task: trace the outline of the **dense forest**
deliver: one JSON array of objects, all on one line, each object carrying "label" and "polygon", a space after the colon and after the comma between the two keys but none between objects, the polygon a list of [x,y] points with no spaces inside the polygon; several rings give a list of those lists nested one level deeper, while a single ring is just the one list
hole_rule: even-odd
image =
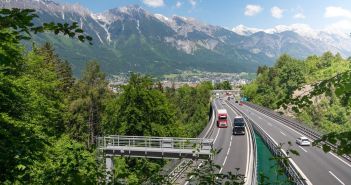
[{"label": "dense forest", "polygon": [[[211,88],[230,89],[230,85],[227,81],[214,87],[207,81],[195,87],[184,86],[178,89],[162,87],[161,83],[153,81],[152,77],[130,73],[128,84],[120,86],[120,91],[116,93],[112,91],[105,76],[96,61],[81,61],[87,65],[79,80],[74,77],[69,63],[56,54],[51,44],[38,45],[32,41],[32,35],[45,31],[63,35],[85,42],[90,42],[91,38],[75,24],[62,24],[46,23],[41,26],[33,26],[32,21],[36,16],[34,10],[0,9],[0,150],[0,184],[104,184],[105,175],[104,164],[99,161],[96,149],[96,137],[110,134],[194,137],[200,133],[208,121]],[[351,91],[350,84],[350,61],[328,52],[321,56],[311,56],[304,60],[295,59],[287,55],[281,56],[274,67],[260,67],[257,71],[257,79],[243,88],[243,93],[253,102],[275,109],[285,107],[295,111],[294,115],[308,124],[324,131],[350,131]],[[157,173],[167,161],[130,158],[115,158],[114,183],[139,184],[153,178],[158,178]],[[217,178],[243,182],[241,175],[217,174],[218,166],[207,160],[209,165],[199,169],[191,174],[206,182],[217,182]],[[345,135],[338,135],[337,139],[346,139],[350,142],[350,132]],[[350,153],[347,142],[341,152]],[[23,42],[31,43],[32,47],[29,51],[25,47]]]},{"label": "dense forest", "polygon": [[[203,83],[196,87],[185,86],[178,89],[170,88],[163,88],[160,83],[153,82],[151,77],[135,74],[130,74],[129,83],[120,87],[121,91],[117,93],[111,92],[105,75],[100,69],[96,61],[86,62],[86,67],[79,80],[72,76],[72,69],[68,62],[63,60],[56,54],[51,44],[38,45],[33,42],[31,51],[24,48],[23,41],[31,42],[31,35],[38,32],[48,31],[78,39],[83,42],[92,40],[75,25],[49,23],[35,28],[31,22],[36,16],[33,10],[23,10],[15,9],[11,10],[1,9],[0,48],[0,147],[0,184],[92,184],[103,183],[105,173],[102,164],[97,161],[96,137],[109,134],[173,136],[195,137],[207,125],[209,112],[211,83]],[[140,159],[116,158],[115,182],[122,180],[130,184],[139,184],[147,179],[161,168],[164,161]]]},{"label": "dense forest", "polygon": [[340,75],[343,75],[345,79],[348,79],[348,75],[351,70],[351,61],[344,59],[338,54],[334,55],[330,52],[326,52],[321,56],[311,56],[303,60],[299,60],[287,55],[283,55],[277,60],[276,64],[272,67],[263,66],[258,68],[257,73],[257,79],[250,84],[243,87],[243,94],[248,97],[250,101],[292,115],[310,126],[323,132],[338,132],[351,131],[351,103],[350,92],[347,84],[344,89],[343,83],[336,83]]}]

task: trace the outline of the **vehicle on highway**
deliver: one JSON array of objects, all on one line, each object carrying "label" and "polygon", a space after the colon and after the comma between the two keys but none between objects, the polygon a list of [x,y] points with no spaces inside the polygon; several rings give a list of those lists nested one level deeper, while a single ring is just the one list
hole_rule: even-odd
[{"label": "vehicle on highway", "polygon": [[296,141],[297,144],[303,146],[310,146],[311,144],[311,143],[308,138],[302,136],[302,137],[297,138]]},{"label": "vehicle on highway", "polygon": [[235,100],[235,103],[238,103],[238,100]]},{"label": "vehicle on highway", "polygon": [[240,116],[236,116],[233,121],[233,135],[245,135],[245,126],[246,124],[244,118]]},{"label": "vehicle on highway", "polygon": [[217,123],[217,127],[221,128],[225,128],[229,126],[228,125],[227,118],[228,114],[226,109],[218,109],[217,112],[217,119],[218,117]]}]

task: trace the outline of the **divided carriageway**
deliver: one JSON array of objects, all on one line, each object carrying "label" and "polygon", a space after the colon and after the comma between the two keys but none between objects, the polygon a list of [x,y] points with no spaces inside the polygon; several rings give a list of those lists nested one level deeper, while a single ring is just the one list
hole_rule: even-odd
[{"label": "divided carriageway", "polygon": [[[209,138],[214,140],[213,145],[216,150],[222,150],[214,158],[215,163],[221,166],[220,173],[225,173],[230,171],[236,174],[236,169],[239,168],[239,173],[245,175],[245,180],[247,185],[255,184],[256,180],[256,173],[254,172],[256,168],[256,150],[251,134],[253,134],[247,126],[245,135],[232,135],[233,125],[232,127],[233,118],[239,114],[232,108],[223,100],[219,99],[215,99],[212,104],[213,111],[214,113],[209,123],[199,137],[204,137]],[[228,128],[218,128],[216,125],[217,118],[216,111],[218,109],[223,109],[223,108],[227,110],[228,114]],[[174,184],[185,184],[187,185],[192,184],[185,180],[187,179],[185,173],[191,169],[184,172],[177,180]]]},{"label": "divided carriageway", "polygon": [[297,150],[300,154],[300,156],[290,155],[298,170],[305,179],[306,184],[321,185],[351,185],[351,163],[345,158],[337,155],[331,152],[325,153],[320,148],[311,146],[303,147],[295,144],[295,141],[298,137],[305,136],[313,141],[314,131],[305,131],[309,128],[300,128],[300,126],[292,125],[292,122],[287,121],[287,119],[281,116],[279,117],[274,115],[270,110],[263,108],[257,108],[257,106],[252,104],[245,104],[241,106],[235,103],[231,99],[230,103],[243,113],[267,134],[277,143],[285,143],[282,149],[286,151],[288,142],[291,141],[293,144],[293,149]]}]

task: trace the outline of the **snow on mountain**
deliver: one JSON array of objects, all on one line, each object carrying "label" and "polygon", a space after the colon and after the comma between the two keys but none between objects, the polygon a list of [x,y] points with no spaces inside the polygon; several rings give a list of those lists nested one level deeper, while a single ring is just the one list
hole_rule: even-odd
[{"label": "snow on mountain", "polygon": [[316,39],[322,34],[320,33],[324,33],[332,35],[337,35],[344,38],[349,38],[349,37],[348,33],[343,32],[339,30],[331,29],[328,28],[324,29],[319,29],[321,30],[311,28],[309,25],[305,24],[300,24],[282,25],[278,25],[272,28],[264,29],[255,28],[247,27],[241,24],[232,29],[232,31],[240,35],[243,35],[248,36],[261,31],[270,34],[283,33],[281,32],[291,31],[296,33],[300,35],[300,36],[312,38]]},{"label": "snow on mountain", "polygon": [[154,16],[158,19],[163,22],[168,22],[171,20],[169,18],[161,14],[154,14]]},{"label": "snow on mountain", "polygon": [[241,24],[237,26],[232,29],[232,31],[240,35],[244,36],[248,36],[260,31],[264,31],[264,30],[256,28],[250,28],[245,26]]},{"label": "snow on mountain", "polygon": [[[289,25],[278,25],[272,28],[262,29],[246,27],[243,25],[239,25],[233,28],[232,31],[240,35],[248,37],[254,37],[257,41],[262,40],[260,43],[267,42],[267,35],[265,39],[262,34],[261,39],[259,37],[253,36],[255,33],[262,32],[274,36],[274,35],[279,36],[277,35],[283,36],[281,40],[285,40],[283,39],[293,36],[288,34],[284,34],[284,32],[292,32],[297,34],[303,38],[295,40],[299,40],[300,44],[304,46],[317,53],[320,53],[320,51],[331,51],[334,53],[341,53],[345,57],[351,54],[351,38],[348,34],[338,30],[332,29],[322,29],[320,30],[311,28],[309,25],[303,24],[293,24]],[[261,50],[256,48],[250,49],[256,53]],[[283,46],[277,43],[277,52]],[[265,55],[270,55],[274,51],[270,51],[270,52]],[[290,40],[289,43],[293,43],[293,40]]]},{"label": "snow on mountain", "polygon": [[287,31],[291,31],[297,33],[302,36],[307,37],[316,38],[318,35],[318,31],[312,29],[309,25],[303,24],[282,25],[278,25],[272,28],[265,29],[253,28],[247,27],[241,24],[232,29],[232,31],[240,35],[243,35],[248,36],[261,31],[270,34],[281,33]]},{"label": "snow on mountain", "polygon": [[[305,24],[279,25],[267,29],[251,28],[240,24],[231,30],[218,26],[210,25],[190,17],[184,17],[175,15],[168,17],[161,14],[156,14],[148,12],[139,6],[133,5],[111,9],[101,13],[94,13],[78,4],[59,4],[49,0],[8,0],[0,2],[1,7],[10,8],[14,7],[36,9],[40,17],[38,21],[70,22],[77,22],[88,34],[92,36],[97,48],[101,53],[119,50],[118,52],[112,52],[110,56],[118,55],[114,57],[107,57],[106,61],[114,62],[113,58],[119,57],[124,63],[122,68],[129,69],[128,61],[134,61],[138,62],[147,56],[141,65],[145,65],[141,70],[148,68],[147,61],[160,61],[161,59],[170,63],[164,65],[169,67],[175,65],[174,61],[200,61],[198,66],[207,66],[220,62],[229,66],[235,62],[244,69],[251,70],[261,64],[272,64],[284,52],[299,58],[303,58],[313,54],[321,54],[327,51],[341,54],[345,57],[351,56],[351,40],[347,33],[333,29],[316,30]],[[133,50],[133,55],[124,56],[123,53],[127,53]],[[165,53],[164,57],[160,57],[159,53]],[[228,70],[227,66],[220,70]]]}]

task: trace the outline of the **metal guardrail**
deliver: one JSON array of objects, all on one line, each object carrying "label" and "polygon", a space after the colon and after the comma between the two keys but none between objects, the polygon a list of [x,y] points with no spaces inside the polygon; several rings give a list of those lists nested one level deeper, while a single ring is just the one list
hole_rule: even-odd
[{"label": "metal guardrail", "polygon": [[253,161],[252,168],[253,169],[251,175],[250,182],[248,182],[248,184],[255,185],[257,184],[257,150],[256,139],[254,135],[254,131],[253,124],[249,118],[245,115],[241,113],[241,111],[236,108],[232,103],[233,102],[227,101],[227,104],[234,109],[239,113],[241,114],[248,124],[247,124],[250,131],[250,135],[252,142],[253,154],[252,163]]},{"label": "metal guardrail", "polygon": [[[109,153],[109,151],[114,151],[109,154],[116,155],[123,155],[121,154],[129,155],[133,155],[133,152],[138,152],[142,151],[146,156],[153,157],[164,157],[163,153],[189,154],[193,154],[195,158],[197,154],[201,154],[211,156],[211,151],[213,143],[213,139],[193,138],[162,137],[135,136],[131,136],[111,135],[113,136],[101,137],[98,138],[98,149],[105,151],[105,153]],[[161,153],[162,155],[157,156]]]},{"label": "metal guardrail", "polygon": [[[275,156],[285,157],[289,157],[285,151],[281,149],[278,145],[278,143],[275,143],[273,139],[267,134],[254,122],[245,115],[245,113],[244,113],[238,109],[235,110],[237,110],[247,119],[252,123],[253,129],[261,136],[263,140],[271,151]],[[281,163],[286,170],[286,171],[295,184],[300,185],[307,185],[310,183],[306,182],[306,179],[302,177],[298,170],[293,163],[293,161],[289,158],[288,159],[288,164],[286,165],[285,163],[281,162]]]},{"label": "metal guardrail", "polygon": [[179,164],[178,164],[176,168],[175,168],[169,173],[168,178],[168,179],[170,183],[174,183],[185,171],[193,162],[194,161],[187,159],[182,160]]},{"label": "metal guardrail", "polygon": [[320,139],[322,135],[322,134],[315,131],[309,128],[305,125],[298,122],[282,116],[272,110],[269,109],[264,107],[247,102],[242,102],[246,105],[268,116],[273,118],[298,130],[307,136],[314,140]]},{"label": "metal guardrail", "polygon": [[[302,133],[306,136],[312,139],[312,140],[316,140],[321,139],[323,134],[320,133],[315,131],[310,128],[306,127],[308,126],[297,121],[283,116],[267,108],[247,102],[244,102],[244,104],[268,116],[272,118],[293,128]],[[330,146],[334,151],[336,150],[338,146],[329,142],[323,142],[326,144]],[[351,157],[347,155],[342,155],[343,158],[351,162]]]},{"label": "metal guardrail", "polygon": [[[179,163],[169,175],[169,181],[173,183],[174,182],[181,176],[190,165],[194,163],[194,161],[190,159],[182,159]],[[210,127],[206,129],[206,127],[198,136],[198,138],[207,138],[213,133],[214,127],[215,111],[214,111],[212,103],[211,104],[211,116],[207,126]]]},{"label": "metal guardrail", "polygon": [[[278,144],[273,141],[261,128],[254,124],[254,127],[257,132],[262,138],[267,145],[269,149],[273,152],[275,156],[278,156],[286,158],[289,156],[280,148],[279,148]],[[281,165],[283,165],[291,179],[293,179],[293,182],[298,185],[307,185],[306,179],[303,178],[296,168],[292,163],[291,159],[289,157],[288,162],[290,163],[286,164],[282,162],[281,161]]]}]

